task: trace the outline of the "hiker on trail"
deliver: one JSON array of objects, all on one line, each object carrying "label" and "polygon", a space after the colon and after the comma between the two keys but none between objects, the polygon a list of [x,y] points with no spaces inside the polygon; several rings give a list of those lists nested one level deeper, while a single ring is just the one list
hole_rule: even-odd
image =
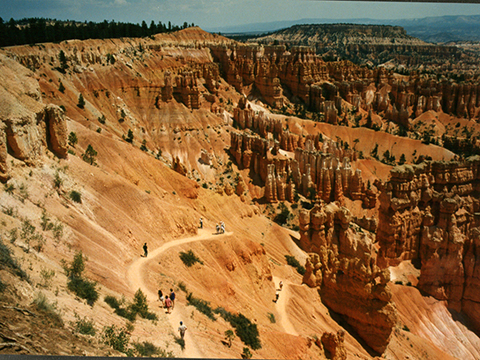
[{"label": "hiker on trail", "polygon": [[182,321],[180,321],[180,325],[178,329],[178,330],[180,333],[181,338],[183,341],[185,333],[187,329],[186,325],[184,325]]},{"label": "hiker on trail", "polygon": [[162,290],[158,290],[158,294],[159,300],[162,304],[162,308],[164,305],[165,298],[164,296]]},{"label": "hiker on trail", "polygon": [[170,314],[171,312],[172,301],[171,300],[168,295],[166,295],[165,302],[165,306],[167,309],[167,313]]},{"label": "hiker on trail", "polygon": [[143,247],[144,253],[144,257],[147,257],[148,256],[148,252],[147,243],[144,243]]},{"label": "hiker on trail", "polygon": [[279,296],[279,291],[276,291],[275,299],[274,302],[277,303]]},{"label": "hiker on trail", "polygon": [[279,286],[280,292],[282,290],[283,286],[283,281],[281,281],[279,282]]},{"label": "hiker on trail", "polygon": [[200,218],[200,229],[203,229],[203,220],[204,219]]},{"label": "hiker on trail", "polygon": [[176,296],[174,291],[172,290],[174,289],[170,289],[171,293],[170,292],[170,297],[172,304],[172,310],[174,309],[175,303],[175,298]]}]

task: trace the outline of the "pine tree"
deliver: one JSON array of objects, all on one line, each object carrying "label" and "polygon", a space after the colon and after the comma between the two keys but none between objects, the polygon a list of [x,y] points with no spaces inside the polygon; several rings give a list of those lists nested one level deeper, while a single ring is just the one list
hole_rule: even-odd
[{"label": "pine tree", "polygon": [[83,109],[85,105],[85,101],[82,94],[80,92],[79,98],[78,96],[78,100],[77,107],[78,107],[82,109]]}]

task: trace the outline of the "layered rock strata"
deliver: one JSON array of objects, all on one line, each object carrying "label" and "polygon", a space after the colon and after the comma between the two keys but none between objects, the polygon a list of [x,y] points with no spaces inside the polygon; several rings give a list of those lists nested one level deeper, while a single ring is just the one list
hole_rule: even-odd
[{"label": "layered rock strata", "polygon": [[[415,72],[400,80],[393,72],[382,67],[373,69],[358,66],[348,61],[326,62],[316,55],[313,48],[301,46],[293,46],[288,52],[284,46],[236,45],[210,46],[214,61],[218,62],[225,79],[239,91],[253,84],[257,87],[267,103],[276,108],[283,106],[282,94],[287,90],[293,100],[304,103],[311,111],[323,113],[326,122],[337,124],[346,112],[346,101],[357,109],[372,110],[374,114],[380,114],[386,119],[397,123],[408,129],[412,120],[428,110],[440,111],[461,117],[478,118],[480,105],[480,85],[476,83],[458,84],[450,80],[440,80],[424,77]],[[434,50],[433,46],[426,46],[425,49]]]},{"label": "layered rock strata", "polygon": [[[230,152],[234,157],[240,169],[251,169],[253,173],[259,174],[261,179],[265,184],[265,198],[266,202],[287,201],[293,202],[295,190],[307,197],[312,198],[318,196],[327,202],[334,201],[344,202],[344,196],[354,200],[361,200],[366,208],[376,207],[376,194],[371,189],[367,189],[363,180],[360,170],[353,170],[350,163],[350,152],[339,148],[337,144],[331,141],[324,141],[323,148],[325,152],[313,150],[305,150],[297,148],[293,157],[282,155],[279,150],[281,145],[273,140],[269,140],[253,135],[231,132],[231,139]],[[313,149],[313,141],[307,140],[306,149]]]},{"label": "layered rock strata", "polygon": [[358,334],[374,351],[382,354],[388,344],[394,327],[397,321],[397,313],[391,300],[392,296],[388,284],[390,277],[388,269],[382,269],[376,265],[376,254],[374,238],[370,235],[351,225],[351,215],[349,210],[335,203],[326,204],[318,200],[312,210],[302,210],[299,217],[300,227],[300,242],[301,248],[310,253],[306,263],[306,272],[302,281],[311,287],[317,287],[322,300],[331,310],[342,315]]},{"label": "layered rock strata", "polygon": [[480,292],[478,288],[480,281],[479,235],[480,231],[480,202],[479,198],[480,182],[480,157],[472,157],[461,161],[423,163],[416,166],[403,166],[392,169],[390,181],[383,185],[378,185],[381,189],[379,222],[377,236],[380,245],[379,256],[384,265],[395,265],[406,259],[421,264],[421,273],[418,285],[420,289],[440,300],[447,300],[450,308],[467,313],[473,320],[480,330]]},{"label": "layered rock strata", "polygon": [[165,102],[171,101],[175,97],[180,102],[190,109],[198,109],[200,106],[200,93],[197,85],[198,73],[190,71],[180,72],[175,78],[174,82],[170,72],[166,72],[164,78],[164,85],[161,89],[162,100]]}]

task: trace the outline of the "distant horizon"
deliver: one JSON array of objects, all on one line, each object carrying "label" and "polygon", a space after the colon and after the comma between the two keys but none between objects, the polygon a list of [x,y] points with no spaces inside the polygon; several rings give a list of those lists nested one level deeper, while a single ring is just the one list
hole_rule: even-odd
[{"label": "distant horizon", "polygon": [[213,0],[205,3],[192,0],[179,0],[175,2],[160,0],[48,0],[41,1],[31,0],[0,0],[0,17],[7,23],[11,18],[18,20],[25,18],[50,18],[64,21],[69,20],[81,22],[90,21],[99,22],[112,21],[135,23],[139,24],[143,21],[150,25],[151,21],[181,25],[185,23],[194,24],[207,31],[218,32],[222,29],[277,22],[300,22],[305,19],[326,19],[336,22],[343,23],[356,19],[365,19],[389,22],[402,19],[409,20],[450,15],[461,16],[480,15],[480,3],[410,2],[323,1],[305,0],[266,0],[262,1],[248,0]]}]

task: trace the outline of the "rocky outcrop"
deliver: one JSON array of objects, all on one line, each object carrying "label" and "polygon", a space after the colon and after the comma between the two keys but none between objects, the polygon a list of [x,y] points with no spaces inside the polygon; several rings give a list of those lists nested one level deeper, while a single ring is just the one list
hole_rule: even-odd
[{"label": "rocky outcrop", "polygon": [[380,186],[382,190],[380,198],[380,212],[377,236],[380,245],[379,256],[383,264],[395,265],[404,260],[411,260],[421,264],[421,273],[418,286],[422,290],[440,300],[447,300],[450,307],[458,311],[462,311],[473,317],[480,329],[480,318],[474,313],[480,309],[480,293],[477,289],[479,277],[480,258],[476,255],[478,244],[480,203],[477,193],[480,187],[480,157],[473,157],[460,161],[422,163],[415,166],[403,166],[392,169],[390,181]]},{"label": "rocky outcrop", "polygon": [[382,269],[376,265],[376,254],[374,238],[351,225],[351,216],[349,210],[334,203],[326,205],[319,200],[311,211],[302,210],[299,217],[300,225],[300,247],[311,254],[306,263],[306,272],[303,278],[303,282],[312,287],[317,287],[322,300],[328,307],[337,313],[341,314],[367,344],[378,353],[383,353],[390,340],[393,328],[397,321],[397,314],[394,306],[391,301],[392,295],[388,286],[390,278],[388,269]]},{"label": "rocky outcrop", "polygon": [[200,93],[197,84],[198,75],[197,72],[189,71],[180,72],[175,78],[175,81],[173,81],[171,72],[166,72],[164,78],[164,85],[161,89],[161,93],[162,101],[167,102],[171,101],[173,98],[182,103],[187,107],[191,109],[198,109],[200,106]]},{"label": "rocky outcrop", "polygon": [[63,158],[67,157],[68,146],[67,141],[68,136],[66,123],[63,111],[57,106],[51,104],[46,106],[45,111],[45,119],[47,131],[47,142],[49,147],[58,157]]},{"label": "rocky outcrop", "polygon": [[[376,193],[364,183],[360,169],[354,170],[351,165],[351,161],[357,161],[357,153],[351,149],[346,149],[338,143],[328,139],[323,139],[322,134],[302,136],[297,135],[284,128],[281,120],[268,118],[263,112],[256,113],[250,106],[245,98],[240,98],[238,107],[234,111],[234,119],[241,129],[249,129],[255,132],[260,136],[232,133],[230,151],[240,168],[251,168],[265,183],[265,199],[269,202],[282,201],[293,198],[295,190],[307,197],[313,198],[318,195],[326,202],[339,201],[345,196],[353,200],[361,200],[365,208],[374,208],[376,204]],[[294,153],[294,157],[280,154],[280,149]]]},{"label": "rocky outcrop", "polygon": [[178,173],[184,176],[186,176],[188,172],[188,170],[186,167],[176,155],[172,160],[172,169]]},{"label": "rocky outcrop", "polygon": [[345,337],[345,333],[342,329],[336,332],[338,333],[325,332],[321,337],[321,341],[325,350],[328,359],[335,360],[347,360],[347,352],[344,343]]}]

